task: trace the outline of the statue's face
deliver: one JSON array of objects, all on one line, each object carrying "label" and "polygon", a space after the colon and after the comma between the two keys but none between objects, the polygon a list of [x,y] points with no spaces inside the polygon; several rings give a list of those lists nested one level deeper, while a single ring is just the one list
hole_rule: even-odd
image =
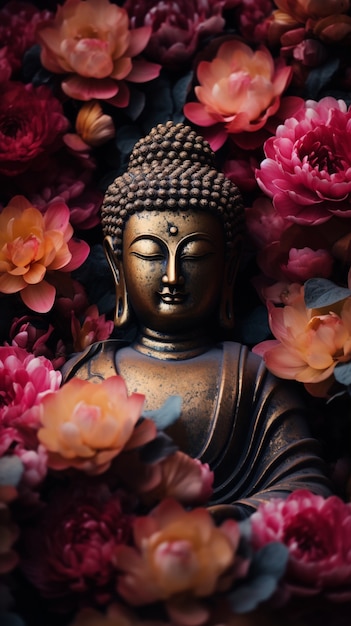
[{"label": "statue's face", "polygon": [[140,323],[153,330],[164,332],[188,330],[194,328],[212,316],[219,304],[224,268],[225,246],[223,228],[218,218],[214,215],[203,212],[175,212],[167,211],[146,211],[133,214],[127,221],[123,236],[123,262],[126,284],[130,303]]}]

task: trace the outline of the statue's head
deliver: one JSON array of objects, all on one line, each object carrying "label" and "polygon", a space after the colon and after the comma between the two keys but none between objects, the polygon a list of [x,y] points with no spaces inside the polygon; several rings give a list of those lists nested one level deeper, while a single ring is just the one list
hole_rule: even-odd
[{"label": "statue's head", "polygon": [[131,306],[140,322],[154,330],[171,331],[180,326],[185,330],[213,316],[215,310],[219,308],[222,325],[231,328],[233,289],[244,227],[244,210],[240,194],[236,186],[215,168],[215,156],[207,142],[187,125],[168,122],[156,127],[144,138],[137,142],[131,154],[127,171],[110,185],[106,192],[102,208],[102,223],[105,251],[115,279],[117,300],[115,323],[119,326],[127,322]]}]

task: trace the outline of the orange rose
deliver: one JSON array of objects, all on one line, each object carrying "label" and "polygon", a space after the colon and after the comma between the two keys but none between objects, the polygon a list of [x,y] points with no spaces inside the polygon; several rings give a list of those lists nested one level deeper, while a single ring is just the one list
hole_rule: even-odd
[{"label": "orange rose", "polygon": [[[91,474],[101,473],[109,467],[112,459],[122,451],[127,444],[132,446],[132,437],[136,424],[140,417],[145,399],[143,395],[134,393],[128,396],[124,380],[119,376],[113,376],[97,384],[75,378],[63,385],[57,392],[49,394],[43,398],[41,406],[41,427],[38,432],[38,438],[48,451],[48,466],[55,469],[74,467]],[[151,439],[156,429],[151,421],[147,420],[151,427]]]},{"label": "orange rose", "polygon": [[94,99],[113,99],[115,106],[127,106],[129,98],[129,90],[123,81],[145,82],[159,75],[160,66],[140,59],[136,60],[132,59],[146,47],[151,34],[151,27],[143,27],[129,31],[129,19],[126,10],[106,0],[67,0],[62,6],[58,6],[57,12],[53,20],[44,24],[38,29],[37,36],[42,47],[41,60],[44,67],[53,72],[67,75],[62,82],[62,90],[71,98],[87,101]]}]

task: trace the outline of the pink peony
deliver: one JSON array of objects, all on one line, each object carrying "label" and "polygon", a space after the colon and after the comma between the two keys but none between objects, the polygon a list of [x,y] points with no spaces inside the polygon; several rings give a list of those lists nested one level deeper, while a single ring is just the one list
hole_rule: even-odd
[{"label": "pink peony", "polygon": [[256,173],[258,184],[265,193],[271,197],[275,208],[282,217],[292,222],[310,225],[320,224],[328,220],[334,215],[345,217],[351,217],[351,148],[348,139],[351,135],[351,110],[347,110],[346,102],[331,97],[327,97],[318,102],[307,100],[304,108],[278,128],[275,136],[267,140],[264,147],[266,158],[262,162]]},{"label": "pink peony", "polygon": [[42,596],[52,598],[81,596],[103,603],[110,599],[113,584],[116,577],[115,567],[112,561],[115,548],[121,544],[129,543],[132,537],[131,526],[132,516],[124,510],[128,505],[126,497],[118,493],[112,494],[105,485],[100,483],[94,485],[84,484],[63,490],[56,489],[34,530],[29,530],[25,537],[28,548],[23,560],[25,573],[33,585],[39,589]]},{"label": "pink peony", "polygon": [[332,600],[349,602],[351,598],[351,504],[346,504],[338,497],[332,496],[325,499],[306,490],[299,490],[289,495],[286,500],[274,499],[261,505],[251,517],[252,541],[256,549],[274,541],[282,542],[289,550],[289,561],[284,583],[291,594],[305,596],[321,594]]},{"label": "pink peony", "polygon": [[51,90],[45,86],[34,87],[31,83],[25,84],[14,82],[7,82],[0,85],[0,173],[9,176],[16,176],[20,173],[37,164],[39,159],[47,158],[48,154],[57,150],[62,143],[62,135],[68,129],[69,123],[63,112],[62,105],[52,94]]},{"label": "pink peony", "polygon": [[222,10],[227,0],[179,0],[168,2],[149,0],[129,0],[123,5],[130,17],[132,28],[146,26],[152,28],[152,34],[144,52],[153,60],[161,63],[163,67],[178,71],[191,60],[197,50],[200,40],[223,31],[225,21],[222,15]]},{"label": "pink peony", "polygon": [[48,312],[52,308],[57,290],[50,281],[50,275],[59,272],[69,272],[79,267],[86,259],[89,253],[89,245],[83,241],[77,241],[72,238],[73,229],[69,222],[69,209],[61,199],[51,202],[43,215],[22,196],[16,196],[0,214],[0,292],[8,294],[19,293],[24,303],[31,309],[40,313]]},{"label": "pink peony", "polygon": [[120,107],[127,106],[129,99],[129,89],[124,81],[145,82],[159,76],[160,66],[135,57],[143,51],[151,35],[151,28],[147,26],[130,31],[128,15],[125,9],[109,2],[109,0],[66,0],[62,6],[58,5],[55,18],[37,30],[37,36],[42,47],[41,54],[42,63],[49,71],[64,75],[61,86],[65,94],[71,98],[86,101],[94,99],[107,100]]},{"label": "pink peony", "polygon": [[2,428],[10,427],[25,432],[32,429],[36,430],[40,426],[39,415],[39,406],[45,395],[58,389],[61,382],[61,373],[54,370],[52,363],[43,356],[36,357],[22,348],[0,346],[0,395],[1,399],[0,414],[0,424]]},{"label": "pink peony", "polygon": [[11,0],[0,10],[0,38],[1,46],[5,51],[10,71],[8,78],[12,73],[16,73],[21,68],[21,64],[24,53],[36,43],[35,32],[38,25],[51,17],[51,13],[48,10],[38,11],[34,3]]},{"label": "pink peony", "polygon": [[[224,143],[228,136],[242,148],[257,148],[269,134],[262,134],[273,123],[270,118],[277,115],[282,116],[281,97],[291,80],[291,69],[280,59],[275,61],[268,50],[262,46],[255,51],[238,39],[234,38],[226,41],[220,45],[213,60],[200,62],[197,68],[197,77],[200,84],[195,87],[195,92],[198,102],[187,102],[184,107],[184,114],[193,123],[205,128],[205,135],[214,150],[218,150]],[[293,98],[285,101],[284,107],[295,109],[300,106],[300,99]]]}]

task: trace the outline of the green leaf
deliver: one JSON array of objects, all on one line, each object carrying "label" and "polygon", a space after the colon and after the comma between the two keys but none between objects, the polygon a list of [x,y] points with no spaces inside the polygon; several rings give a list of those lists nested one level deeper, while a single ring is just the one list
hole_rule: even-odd
[{"label": "green leaf", "polygon": [[283,544],[278,542],[271,542],[260,549],[255,555],[250,568],[250,575],[254,576],[269,575],[279,580],[283,575],[285,571],[289,554],[287,547]]},{"label": "green leaf", "polygon": [[334,369],[334,376],[337,381],[338,382],[346,386],[347,386],[351,385],[351,362],[347,362],[349,363],[338,363]]},{"label": "green leaf", "polygon": [[232,610],[237,613],[246,613],[253,610],[262,602],[269,599],[273,594],[277,588],[279,581],[285,572],[288,560],[289,552],[285,545],[278,542],[272,542],[262,548],[253,556],[248,575],[243,584],[237,586],[229,595],[229,599]]},{"label": "green leaf", "polygon": [[162,430],[168,427],[176,421],[179,417],[181,413],[182,399],[180,396],[176,395],[177,396],[170,396],[161,407],[157,410],[151,411],[147,411],[143,412],[143,416],[152,419],[155,423],[158,430]]},{"label": "green leaf", "polygon": [[19,457],[14,455],[10,456],[5,456],[0,459],[0,486],[17,486],[22,476],[23,472],[23,465]]},{"label": "green leaf", "polygon": [[346,298],[351,296],[351,291],[348,289],[337,285],[328,279],[318,278],[312,278],[307,280],[304,286],[304,297],[307,308],[313,308],[317,309],[329,306]]},{"label": "green leaf", "polygon": [[178,450],[178,446],[174,442],[167,434],[162,431],[157,433],[156,438],[150,441],[143,446],[140,452],[140,456],[141,460],[145,463],[152,464],[159,462],[164,459],[173,454]]}]

